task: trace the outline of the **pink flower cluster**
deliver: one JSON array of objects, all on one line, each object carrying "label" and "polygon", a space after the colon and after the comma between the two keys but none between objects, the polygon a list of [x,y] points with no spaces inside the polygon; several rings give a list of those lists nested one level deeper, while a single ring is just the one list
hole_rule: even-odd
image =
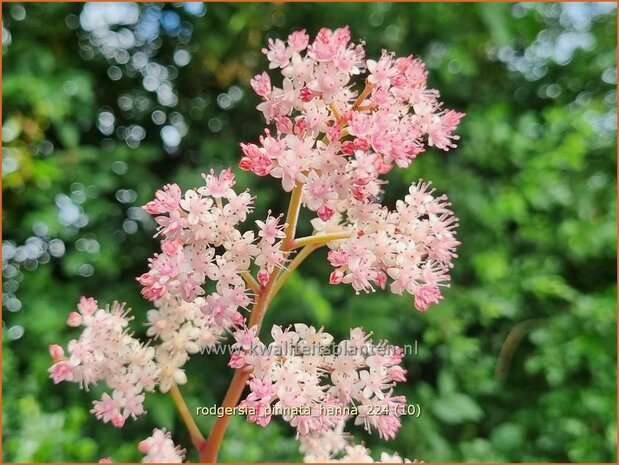
[{"label": "pink flower cluster", "polygon": [[216,174],[212,172],[204,177],[206,185],[186,192],[183,196],[178,185],[168,185],[156,193],[156,198],[144,207],[146,211],[154,215],[159,226],[158,233],[163,236],[162,251],[149,260],[149,271],[137,279],[143,286],[142,293],[144,297],[157,303],[167,299],[178,297],[187,302],[194,302],[197,296],[205,296],[204,284],[207,280],[216,283],[216,290],[200,301],[201,310],[223,329],[243,324],[244,318],[239,309],[248,307],[254,300],[249,294],[242,275],[250,272],[250,266],[253,262],[258,268],[257,277],[261,284],[265,283],[273,269],[282,267],[287,259],[287,253],[281,249],[281,240],[284,236],[279,217],[272,217],[269,213],[265,221],[257,221],[258,229],[257,237],[253,231],[241,232],[238,227],[252,210],[253,197],[247,191],[239,194],[234,191],[235,177],[229,169]]},{"label": "pink flower cluster", "polygon": [[[203,176],[206,185],[196,189],[190,189],[183,195],[177,184],[167,185],[156,193],[156,197],[143,208],[155,217],[159,235],[163,236],[162,253],[154,255],[149,261],[149,271],[137,279],[143,286],[142,295],[155,303],[168,295],[179,296],[188,302],[205,293],[203,285],[207,277],[218,282],[218,295],[234,300],[244,301],[245,287],[239,272],[249,267],[249,258],[256,253],[256,248],[251,246],[251,239],[242,237],[236,227],[252,210],[253,199],[248,192],[237,194],[233,189],[235,178],[231,170],[225,170],[217,175],[213,172]],[[241,317],[234,309],[224,315],[228,319],[240,321]],[[220,255],[215,254],[215,247],[226,247],[226,254]]]},{"label": "pink flower cluster", "polygon": [[[252,231],[242,232],[238,228],[252,210],[253,198],[247,190],[239,194],[234,191],[235,178],[230,169],[203,175],[206,185],[183,193],[177,184],[165,185],[143,209],[155,216],[159,234],[164,238],[161,243],[162,252],[149,259],[149,271],[137,279],[143,285],[142,294],[159,308],[148,311],[148,336],[160,338],[161,343],[157,347],[157,359],[160,369],[160,390],[165,393],[175,384],[186,384],[186,377],[182,368],[190,355],[217,343],[228,329],[243,325],[246,319],[241,310],[246,309],[253,303],[254,296],[250,294],[242,275],[251,275],[250,265],[256,265],[258,282],[264,285],[272,271],[283,266],[287,259],[287,253],[281,250],[281,240],[284,236],[280,217],[274,217],[269,213],[264,221],[257,220],[257,234]],[[207,282],[215,283],[214,290],[208,294],[205,288]]]},{"label": "pink flower cluster", "polygon": [[139,451],[146,454],[142,461],[144,463],[182,463],[185,456],[185,451],[178,446],[176,446],[171,438],[171,434],[164,429],[154,429],[152,436],[140,442],[138,446]]},{"label": "pink flower cluster", "polygon": [[[351,43],[350,30],[346,27],[333,31],[322,28],[311,45],[304,30],[291,33],[286,44],[279,39],[269,41],[269,48],[264,50],[272,69],[281,68],[282,80],[281,88],[274,85],[265,71],[250,82],[263,101],[257,108],[264,113],[267,124],[275,122],[276,135],[267,129],[259,144],[242,144],[244,155],[239,166],[261,176],[268,175],[282,179],[283,188],[290,192],[296,183],[305,184],[304,201],[308,207],[323,217],[343,208],[339,203],[353,196],[359,201],[370,200],[380,188],[379,176],[388,172],[394,165],[405,167],[429,145],[448,151],[459,137],[453,134],[463,114],[450,110],[443,110],[438,91],[427,87],[427,72],[422,61],[411,56],[397,58],[385,51],[378,61],[366,60],[363,45]],[[353,88],[365,78],[365,89],[361,93]]]},{"label": "pink flower cluster", "polygon": [[[49,346],[54,363],[49,371],[54,382],[73,381],[85,388],[104,380],[111,391],[94,402],[91,412],[101,420],[122,428],[127,418],[144,414],[144,393],[159,388],[163,393],[188,381],[183,368],[190,356],[220,342],[231,332],[235,340],[229,366],[249,373],[249,393],[240,405],[248,412],[248,420],[265,427],[276,414],[296,429],[307,462],[373,462],[365,446],[352,444],[343,428],[349,420],[386,440],[396,437],[406,399],[393,393],[396,384],[405,381],[402,350],[383,341],[376,343],[360,328],[351,328],[349,338],[334,345],[332,335],[301,323],[290,327],[272,326],[272,343],[264,344],[257,333],[264,312],[288,275],[316,246],[329,246],[328,259],[333,268],[328,282],[349,284],[359,293],[388,288],[395,294],[410,293],[419,312],[442,300],[441,288],[448,286],[450,269],[459,243],[454,234],[458,223],[445,196],[436,196],[428,181],[411,184],[408,194],[391,209],[381,204],[385,175],[395,167],[404,168],[429,147],[450,150],[459,138],[454,132],[463,114],[443,108],[438,91],[428,88],[426,66],[413,56],[399,57],[384,51],[378,60],[366,59],[363,44],[352,44],[349,28],[321,29],[312,42],[304,30],[291,33],[287,40],[270,40],[265,52],[271,69],[280,69],[282,78],[275,84],[265,71],[250,81],[262,101],[259,106],[268,126],[257,143],[242,144],[241,169],[280,180],[284,190],[292,193],[287,225],[270,211],[249,231],[240,229],[253,209],[254,197],[247,191],[237,193],[232,169],[203,174],[204,185],[184,192],[175,184],[164,185],[143,208],[155,218],[162,251],[149,259],[149,270],[137,278],[144,297],[156,307],[147,312],[147,334],[155,345],[144,345],[128,331],[130,316],[122,303],[100,309],[94,299],[84,297],[66,323],[83,329],[79,339],[69,341],[67,358],[59,345]],[[146,462],[181,462],[185,456],[166,431],[157,429],[138,446]],[[295,238],[299,207],[304,206],[314,213],[312,237]],[[258,321],[248,329],[246,313],[256,305]],[[398,455],[381,454],[381,462],[403,462]],[[293,250],[309,245],[287,269]]]},{"label": "pink flower cluster", "polygon": [[370,450],[362,445],[356,445],[352,443],[350,435],[344,432],[344,422],[341,422],[336,428],[320,433],[313,433],[299,438],[300,442],[300,450],[304,455],[304,463],[333,463],[337,462],[348,463],[417,463],[417,460],[412,461],[408,459],[404,459],[397,454],[389,454],[383,451],[380,455],[380,460],[373,460]]},{"label": "pink flower cluster", "polygon": [[[347,213],[346,222],[353,225],[353,230],[363,232],[331,245],[328,260],[335,268],[330,277],[330,284],[349,283],[357,292],[374,290],[374,284],[383,289],[391,278],[390,290],[397,294],[408,293],[414,296],[415,307],[423,312],[432,304],[438,303],[442,298],[439,286],[447,286],[446,282],[450,280],[448,272],[452,266],[451,259],[456,257],[455,250],[459,243],[455,238],[454,231],[457,221],[445,196],[435,197],[429,183],[420,182],[411,186],[403,201],[397,200],[395,211],[389,211],[386,207],[371,203],[355,205]],[[314,223],[320,230],[326,227],[317,218]],[[339,222],[338,217],[331,222]]]},{"label": "pink flower cluster", "polygon": [[113,394],[104,393],[101,399],[94,401],[91,413],[104,422],[110,422],[117,427],[122,427],[128,417],[136,417],[145,413],[143,405],[145,391],[153,391],[159,379],[159,368],[155,360],[155,349],[143,344],[129,333],[127,327],[132,317],[128,317],[128,311],[123,304],[114,303],[111,307],[99,308],[96,299],[82,297],[78,305],[78,311],[73,312],[68,316],[67,325],[74,327],[84,327],[78,340],[71,340],[68,345],[69,357],[64,357],[64,350],[59,345],[51,345],[50,350],[54,363],[49,371],[54,382],[68,381],[79,383],[81,387],[86,389],[99,381],[105,381]]},{"label": "pink flower cluster", "polygon": [[405,400],[404,396],[393,396],[392,391],[396,383],[404,381],[406,372],[399,364],[404,356],[401,349],[381,341],[375,345],[361,328],[350,329],[350,338],[332,346],[333,336],[319,329],[303,324],[295,324],[293,329],[273,325],[271,332],[273,340],[267,347],[256,335],[255,328],[238,330],[234,332],[238,352],[231,357],[230,366],[237,368],[249,368],[253,369],[248,384],[251,392],[240,405],[253,413],[248,415],[249,420],[264,426],[269,423],[274,412],[281,412],[283,419],[296,428],[299,437],[331,430],[349,417],[354,417],[355,424],[361,424],[369,432],[376,430],[381,438],[392,439],[400,427],[400,418]]},{"label": "pink flower cluster", "polygon": [[178,297],[170,297],[157,303],[158,308],[147,311],[147,336],[158,339],[156,347],[156,358],[159,369],[159,388],[162,393],[170,390],[173,384],[187,384],[187,378],[182,368],[188,360],[190,356],[216,344],[224,337],[224,328],[216,322],[212,314],[205,314],[202,309],[206,306],[206,299],[197,296],[193,302],[186,302]]},{"label": "pink flower cluster", "polygon": [[[362,45],[351,43],[350,30],[346,27],[333,31],[322,28],[312,43],[304,30],[292,33],[286,41],[272,40],[264,51],[272,69],[281,69],[281,87],[274,85],[265,71],[250,82],[263,101],[257,108],[264,113],[267,124],[274,123],[274,128],[266,129],[258,144],[241,144],[243,155],[239,166],[260,176],[270,175],[281,180],[285,191],[301,188],[303,205],[316,213],[319,221],[329,223],[316,225],[318,230],[338,231],[351,230],[352,238],[331,255],[336,270],[331,276],[330,283],[351,283],[357,291],[369,291],[375,284],[384,289],[388,276],[397,281],[390,288],[398,294],[405,290],[415,296],[415,307],[423,311],[442,298],[439,287],[449,279],[448,272],[458,244],[454,237],[456,222],[444,197],[433,200],[426,183],[411,186],[411,194],[405,204],[400,202],[395,212],[388,212],[379,202],[385,182],[381,177],[395,166],[406,167],[430,145],[445,150],[453,148],[459,137],[453,134],[463,114],[442,108],[437,90],[428,88],[426,68],[421,60],[411,57],[396,57],[384,50],[378,61],[367,59]],[[364,89],[354,90],[362,82],[366,83]]]}]

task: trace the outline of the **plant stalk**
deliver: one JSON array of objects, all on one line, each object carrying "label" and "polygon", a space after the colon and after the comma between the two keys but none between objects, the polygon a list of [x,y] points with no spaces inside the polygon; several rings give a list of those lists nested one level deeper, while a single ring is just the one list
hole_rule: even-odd
[{"label": "plant stalk", "polygon": [[290,250],[292,250],[309,245],[315,244],[318,245],[325,245],[329,242],[346,239],[351,236],[351,231],[340,231],[338,232],[319,234],[305,237],[293,240],[290,246]]},{"label": "plant stalk", "polygon": [[205,440],[188,408],[180,390],[176,384],[173,384],[170,393],[179,412],[179,413],[189,432],[194,445],[199,448],[200,446]]}]

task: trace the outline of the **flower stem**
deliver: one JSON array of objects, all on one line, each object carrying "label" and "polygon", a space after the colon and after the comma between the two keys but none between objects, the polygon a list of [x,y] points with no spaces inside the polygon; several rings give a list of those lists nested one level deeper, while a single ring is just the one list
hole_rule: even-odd
[{"label": "flower stem", "polygon": [[337,109],[337,107],[333,103],[329,105],[329,107],[333,114],[336,120],[336,122],[340,123],[342,119],[342,116]]},{"label": "flower stem", "polygon": [[366,80],[365,86],[363,90],[354,103],[352,107],[353,110],[357,110],[365,100],[370,93],[372,89],[372,85]]},{"label": "flower stem", "polygon": [[276,280],[276,278],[279,273],[279,269],[275,268],[270,275],[267,283],[265,287],[262,291],[252,310],[248,324],[248,327],[258,326],[257,331],[259,331],[262,321],[272,294],[272,290]]},{"label": "flower stem", "polygon": [[377,109],[377,106],[375,105],[364,105],[366,106],[361,106],[357,107],[357,110],[360,111],[373,111]]},{"label": "flower stem", "polygon": [[[218,417],[210,434],[207,440],[203,441],[198,448],[201,463],[216,463],[219,448],[231,417],[225,414],[224,416]],[[245,386],[251,370],[243,369],[237,369],[235,372],[222,403],[222,407],[235,407],[238,403]]]},{"label": "flower stem", "polygon": [[177,385],[173,383],[170,393],[173,400],[190,434],[193,443],[198,449],[205,440],[193,418]]},{"label": "flower stem", "polygon": [[284,230],[285,236],[283,243],[284,249],[293,241],[296,233],[296,228],[301,205],[302,192],[303,188],[303,184],[297,183],[292,191],[288,211],[286,217],[286,226]]},{"label": "flower stem", "polygon": [[261,291],[260,285],[255,279],[249,271],[244,271],[240,273],[242,277],[253,292],[257,295],[259,295]]},{"label": "flower stem", "polygon": [[319,234],[305,237],[293,240],[289,250],[293,250],[298,248],[312,244],[323,245],[327,244],[328,242],[345,239],[349,238],[351,235],[351,231],[340,231],[338,232]]}]

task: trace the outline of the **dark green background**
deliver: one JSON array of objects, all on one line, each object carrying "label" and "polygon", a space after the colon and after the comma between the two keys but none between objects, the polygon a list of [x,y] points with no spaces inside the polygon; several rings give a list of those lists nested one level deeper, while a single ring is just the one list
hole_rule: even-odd
[{"label": "dark green background", "polygon": [[[149,414],[119,431],[94,419],[87,409],[99,391],[84,393],[71,383],[54,386],[47,376],[49,342],[65,343],[78,334],[63,324],[81,294],[96,296],[101,302],[126,301],[135,309],[137,331],[142,333],[148,303],[141,299],[135,277],[146,270],[146,260],[155,249],[154,224],[137,209],[165,182],[178,182],[184,189],[201,183],[200,172],[238,164],[240,142],[256,140],[264,124],[247,81],[266,66],[259,51],[269,37],[285,37],[292,30],[305,27],[313,36],[320,27],[350,25],[355,39],[365,39],[370,57],[384,48],[421,57],[430,69],[430,85],[439,89],[447,106],[467,113],[460,128],[461,146],[448,154],[431,149],[407,169],[391,172],[384,201],[391,206],[419,176],[432,180],[440,193],[447,193],[460,220],[460,251],[445,300],[423,315],[413,309],[411,299],[383,293],[356,296],[350,286],[328,286],[329,266],[321,250],[286,285],[269,314],[267,323],[313,322],[341,338],[357,324],[396,344],[419,343],[419,354],[405,360],[410,382],[397,390],[422,407],[420,419],[406,418],[396,440],[384,443],[351,428],[376,453],[386,450],[427,461],[616,461],[616,136],[616,12],[611,4],[276,4],[140,5],[138,23],[108,26],[106,36],[84,30],[93,18],[113,17],[77,4],[3,4],[3,461],[94,461],[109,455],[116,461],[139,461],[136,444],[156,426],[171,428],[177,441],[189,448],[188,436],[168,397],[158,394],[147,397]],[[300,461],[292,430],[277,420],[264,429],[235,417],[224,441],[222,461]],[[188,367],[190,383],[185,389],[190,406],[219,404],[231,375],[224,357],[192,360]],[[249,186],[258,197],[257,214],[263,217],[268,207],[282,212],[288,202],[274,179],[259,179],[237,170],[240,186]],[[161,128],[169,125],[164,134],[187,131],[178,147],[163,148]],[[213,418],[199,418],[198,423],[208,432]],[[150,62],[143,74],[130,65]],[[109,48],[114,36],[126,50]],[[171,87],[178,102],[171,101],[164,87]],[[146,38],[131,43],[133,32]],[[112,129],[107,112],[116,118]]]}]

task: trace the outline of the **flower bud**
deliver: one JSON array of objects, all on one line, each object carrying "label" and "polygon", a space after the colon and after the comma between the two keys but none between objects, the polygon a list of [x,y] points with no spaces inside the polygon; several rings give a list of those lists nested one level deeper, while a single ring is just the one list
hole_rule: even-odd
[{"label": "flower bud", "polygon": [[341,150],[345,155],[351,155],[354,151],[354,142],[349,140],[342,143]]},{"label": "flower bud", "polygon": [[335,212],[334,209],[329,206],[325,204],[317,210],[317,213],[319,217],[322,221],[327,221],[332,217]]},{"label": "flower bud", "polygon": [[306,102],[307,102],[311,101],[314,97],[313,91],[306,86],[304,86],[300,91],[299,98],[300,96],[301,101]]},{"label": "flower bud", "polygon": [[82,321],[82,316],[78,313],[74,311],[70,313],[68,317],[66,322],[68,326],[75,327],[77,327],[81,325]]},{"label": "flower bud", "polygon": [[257,276],[258,280],[262,287],[266,286],[269,280],[269,274],[267,270],[263,269],[258,272]]},{"label": "flower bud", "polygon": [[121,428],[123,427],[125,423],[125,419],[123,415],[119,414],[115,416],[114,417],[111,421],[113,426],[117,428]]},{"label": "flower bud", "polygon": [[330,275],[329,279],[329,283],[332,284],[337,284],[341,283],[344,276],[343,272],[342,272],[338,270],[334,270]]},{"label": "flower bud", "polygon": [[49,347],[49,352],[51,356],[55,363],[56,362],[62,360],[64,356],[64,349],[60,346],[56,344],[50,344]]}]

